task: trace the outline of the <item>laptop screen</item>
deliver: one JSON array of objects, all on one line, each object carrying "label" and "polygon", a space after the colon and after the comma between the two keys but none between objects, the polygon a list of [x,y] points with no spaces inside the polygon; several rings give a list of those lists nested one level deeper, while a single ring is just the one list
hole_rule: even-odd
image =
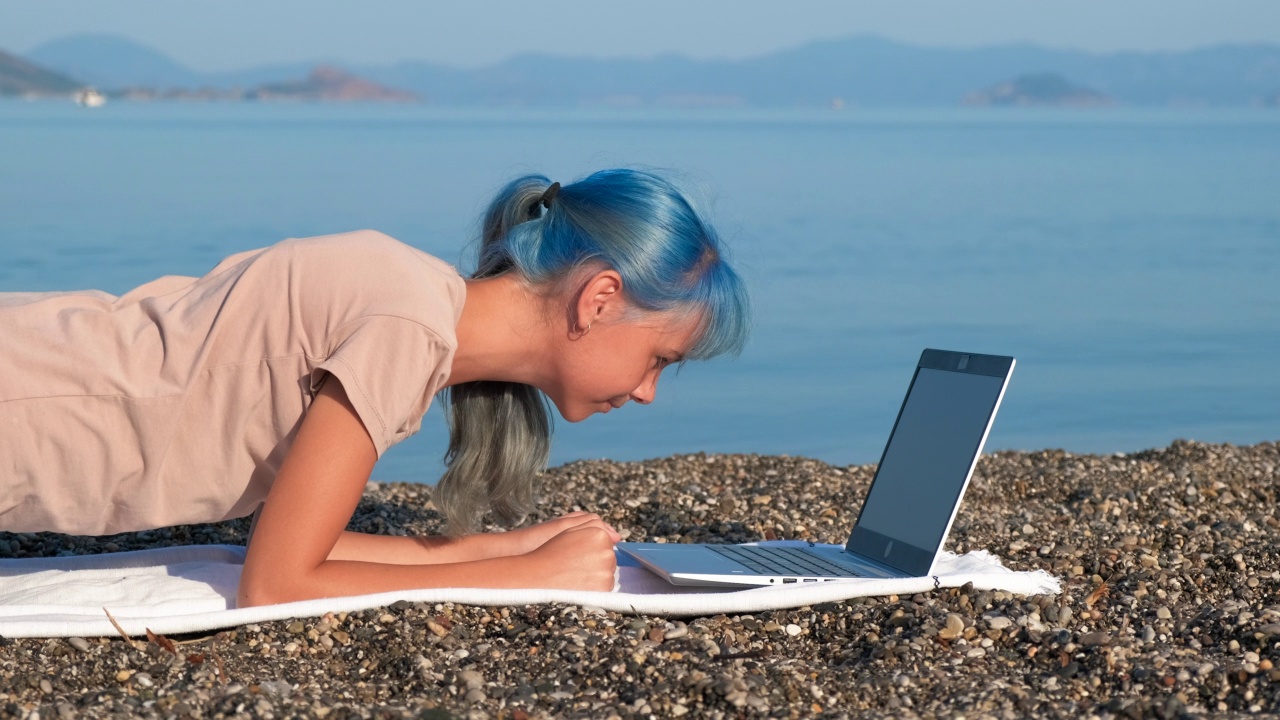
[{"label": "laptop screen", "polygon": [[926,576],[945,537],[1003,391],[1013,361],[1007,358],[926,351],[911,385],[846,549],[887,565],[911,576]]}]

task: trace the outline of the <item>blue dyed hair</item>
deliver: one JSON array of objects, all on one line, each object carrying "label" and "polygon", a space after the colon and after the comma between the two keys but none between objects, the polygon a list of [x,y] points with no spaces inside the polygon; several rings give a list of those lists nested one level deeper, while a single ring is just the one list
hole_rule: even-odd
[{"label": "blue dyed hair", "polygon": [[[655,173],[618,168],[599,172],[562,187],[545,209],[542,200],[551,182],[541,175],[528,175],[512,181],[501,190],[485,212],[476,279],[515,271],[536,287],[556,287],[581,268],[601,263],[621,275],[624,295],[638,311],[671,313],[698,318],[697,340],[685,358],[700,359],[741,352],[749,331],[749,304],[743,281],[725,261],[719,238],[678,189]],[[457,535],[474,529],[488,509],[507,525],[520,521],[533,508],[532,482],[549,457],[551,418],[545,397],[533,386],[510,382],[478,381],[451,386],[443,397],[449,408],[450,444],[445,458],[448,468],[435,489],[433,501],[448,516],[450,533]]]},{"label": "blue dyed hair", "polygon": [[539,201],[551,182],[540,174],[521,177],[504,186],[486,212],[477,278],[491,276],[514,268],[534,285],[556,282],[586,264],[598,262],[620,273],[626,297],[640,310],[697,313],[700,318],[699,338],[687,357],[696,360],[740,352],[749,334],[748,297],[741,278],[725,261],[717,234],[676,187],[654,173],[627,169],[604,170],[562,187],[545,211]]}]

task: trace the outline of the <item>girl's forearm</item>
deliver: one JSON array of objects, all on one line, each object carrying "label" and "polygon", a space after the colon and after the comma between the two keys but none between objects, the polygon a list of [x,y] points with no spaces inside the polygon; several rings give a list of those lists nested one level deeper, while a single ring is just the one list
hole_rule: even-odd
[{"label": "girl's forearm", "polygon": [[457,538],[438,536],[389,536],[343,531],[328,557],[328,561],[363,561],[373,563],[401,565],[432,565],[465,562],[515,555],[523,551],[504,533],[485,533],[468,535]]},{"label": "girl's forearm", "polygon": [[237,599],[237,607],[247,607],[327,597],[351,596],[409,589],[459,587],[510,588],[531,587],[537,584],[526,557],[508,556],[465,562],[450,562],[426,565],[408,565],[349,560],[326,560],[311,571],[292,577],[273,576],[259,580],[242,576]]}]

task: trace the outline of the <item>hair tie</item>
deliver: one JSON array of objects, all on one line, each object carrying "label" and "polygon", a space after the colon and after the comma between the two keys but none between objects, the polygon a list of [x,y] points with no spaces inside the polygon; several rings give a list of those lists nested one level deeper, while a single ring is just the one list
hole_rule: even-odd
[{"label": "hair tie", "polygon": [[550,209],[552,202],[558,194],[561,187],[560,182],[553,182],[543,193],[539,201],[544,208]]}]

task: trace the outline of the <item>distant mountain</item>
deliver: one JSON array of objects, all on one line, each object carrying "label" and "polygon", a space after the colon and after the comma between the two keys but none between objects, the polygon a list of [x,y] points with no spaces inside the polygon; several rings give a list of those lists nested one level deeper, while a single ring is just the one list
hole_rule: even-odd
[{"label": "distant mountain", "polygon": [[30,96],[69,95],[83,87],[83,83],[77,81],[33,64],[19,57],[0,51],[0,96]]},{"label": "distant mountain", "polygon": [[1061,76],[1053,73],[1042,73],[1022,76],[972,93],[964,98],[963,103],[972,106],[1025,107],[1037,106],[1054,107],[1102,107],[1114,104],[1110,97],[1095,91],[1071,83]]},{"label": "distant mountain", "polygon": [[417,95],[378,84],[329,66],[318,66],[311,71],[305,79],[260,85],[247,92],[247,97],[257,100],[351,101],[362,102],[377,101],[414,102],[420,99]]},{"label": "distant mountain", "polygon": [[[977,89],[1025,76],[1056,75],[1123,104],[1238,106],[1261,104],[1280,86],[1280,46],[1263,44],[1218,46],[1179,52],[1135,52],[1100,54],[1048,49],[1025,44],[966,49],[913,46],[870,35],[820,42],[744,60],[698,60],[676,55],[647,58],[583,58],[527,53],[481,68],[460,68],[412,61],[385,67],[324,63],[390,88],[400,88],[444,105],[629,106],[953,106]],[[197,73],[145,47],[114,36],[81,36],[52,42],[31,52],[28,57],[56,70],[106,89],[134,86],[169,87],[249,88],[304,77],[316,63],[291,64],[220,73]]]},{"label": "distant mountain", "polygon": [[872,35],[820,42],[741,61],[693,59],[670,55],[646,59],[594,59],[525,54],[490,66],[466,70],[425,63],[404,63],[396,66],[352,68],[361,75],[417,92],[443,104],[626,105],[675,105],[827,106],[837,99],[847,106],[953,106],[974,90],[1009,78],[1041,73],[1057,74],[1128,105],[1250,105],[1280,86],[1280,45],[1235,45],[1173,53],[1122,53],[1102,55],[1018,45],[973,49],[936,48],[907,45]]},{"label": "distant mountain", "polygon": [[131,86],[164,87],[196,87],[203,83],[203,76],[149,47],[120,36],[98,34],[72,36],[48,42],[27,53],[26,57],[32,61],[99,88],[113,89]]}]

